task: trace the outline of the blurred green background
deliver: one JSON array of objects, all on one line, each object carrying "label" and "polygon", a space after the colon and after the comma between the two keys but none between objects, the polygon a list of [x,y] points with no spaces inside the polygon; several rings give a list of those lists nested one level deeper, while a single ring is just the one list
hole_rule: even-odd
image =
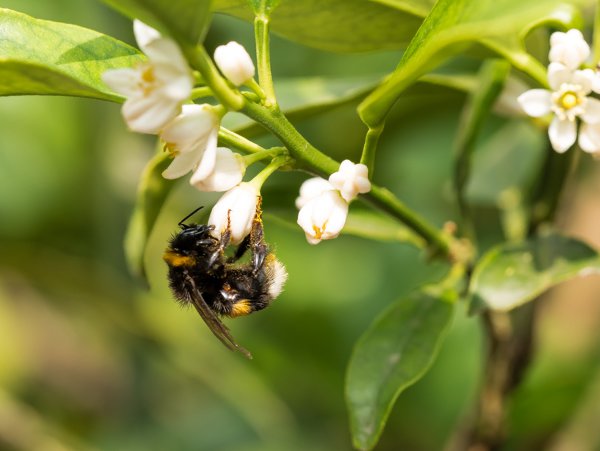
[{"label": "blurred green background", "polygon": [[[228,351],[212,336],[195,312],[182,309],[171,300],[161,254],[179,219],[199,205],[211,205],[217,196],[197,192],[182,181],[162,212],[146,256],[151,290],[127,274],[122,244],[140,172],[156,148],[153,138],[127,132],[118,106],[91,100],[42,97],[0,98],[0,449],[17,450],[345,450],[351,447],[343,395],[344,372],[354,342],[385,306],[417,287],[443,277],[445,266],[428,264],[418,250],[401,243],[371,241],[347,235],[314,247],[307,244],[300,229],[280,220],[294,221],[293,205],[303,174],[278,173],[267,182],[263,191],[267,238],[291,274],[285,291],[268,310],[228,323],[236,339],[255,354],[252,362]],[[512,402],[509,449],[600,450],[600,382],[598,370],[600,311],[600,282],[590,278],[562,286],[542,306],[538,331],[538,358]],[[455,217],[450,187],[452,146],[464,95],[438,88],[433,95],[415,96],[409,108],[397,107],[382,139],[375,179],[438,226]],[[467,416],[476,394],[483,346],[477,322],[461,310],[434,366],[425,378],[399,398],[377,450],[442,450]],[[518,143],[528,138],[525,148],[509,140],[515,124],[497,118],[489,123],[478,154],[480,179],[471,186],[473,202],[481,201],[479,217],[484,248],[500,238],[499,216],[480,187],[494,174],[521,187],[527,190],[543,149],[543,138],[526,126],[519,126]],[[393,69],[401,53],[392,52],[364,55],[330,55],[275,38],[273,42],[273,77],[379,75]],[[40,18],[80,24],[134,44],[130,22],[95,0],[12,0],[0,4]],[[356,102],[296,124],[311,142],[336,158],[358,160],[365,130],[355,115]],[[595,163],[584,158],[584,169],[570,188],[561,216],[561,226],[599,246],[596,223],[600,218],[600,184]],[[216,17],[206,42],[209,49],[233,39],[253,49],[251,26],[235,19]],[[463,70],[477,68],[478,62],[466,58],[454,64]]]}]

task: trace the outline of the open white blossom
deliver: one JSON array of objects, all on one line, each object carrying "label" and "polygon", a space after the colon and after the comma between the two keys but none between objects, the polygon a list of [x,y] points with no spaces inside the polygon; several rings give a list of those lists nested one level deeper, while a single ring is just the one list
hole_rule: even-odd
[{"label": "open white blossom", "polygon": [[343,198],[348,202],[352,201],[359,193],[368,193],[371,189],[371,184],[368,178],[368,169],[366,165],[362,164],[355,164],[348,160],[344,160],[337,171],[330,175],[329,182],[335,189],[339,190]]},{"label": "open white blossom", "polygon": [[103,81],[114,91],[127,97],[122,109],[123,116],[129,128],[133,131],[152,134],[157,133],[171,120],[179,114],[182,103],[189,98],[193,85],[193,77],[185,59],[177,44],[171,39],[162,37],[159,32],[135,19],[134,24],[134,33],[140,49],[147,55],[148,60],[132,68],[113,69],[104,72],[102,76]]},{"label": "open white blossom", "polygon": [[197,180],[208,177],[214,170],[216,162],[216,153],[218,133],[220,118],[213,110],[211,106],[207,104],[199,105],[191,104],[183,106],[182,113],[170,122],[160,133],[160,137],[165,143],[165,148],[174,156],[174,160],[162,174],[166,179],[173,179],[183,176],[191,171],[195,171],[194,175]]},{"label": "open white blossom", "polygon": [[320,177],[316,177],[305,180],[300,187],[299,194],[295,202],[296,208],[300,209],[309,201],[326,191],[333,190],[333,186],[326,180]]},{"label": "open white blossom", "polygon": [[553,149],[560,153],[564,152],[572,146],[577,139],[577,123],[575,119],[579,118],[582,122],[579,134],[578,144],[584,151],[592,153],[600,151],[600,101],[590,97],[594,76],[594,72],[590,69],[573,71],[559,63],[551,63],[548,69],[548,81],[552,91],[541,89],[535,89],[524,92],[518,99],[524,111],[530,116],[541,117],[553,112],[555,116],[549,127],[549,137]]},{"label": "open white blossom", "polygon": [[576,29],[571,29],[566,32],[553,32],[550,38],[549,62],[554,63],[559,63],[572,70],[578,69],[581,65],[590,55],[590,48],[580,31]]},{"label": "open white blossom", "polygon": [[235,41],[232,41],[227,44],[218,46],[214,53],[214,59],[217,66],[224,76],[237,86],[242,85],[254,77],[255,69],[252,59],[244,47]]},{"label": "open white blossom", "polygon": [[216,161],[212,172],[205,176],[202,172],[196,171],[191,178],[190,183],[201,191],[210,192],[220,192],[229,190],[241,182],[245,173],[246,167],[243,157],[227,148],[221,147],[216,147]]},{"label": "open white blossom", "polygon": [[254,184],[247,182],[243,182],[226,192],[217,202],[214,206],[209,217],[208,224],[215,226],[214,235],[219,239],[229,226],[231,234],[230,239],[231,244],[239,244],[250,232],[255,215],[260,195],[259,189]]},{"label": "open white blossom", "polygon": [[311,244],[317,244],[322,240],[326,240],[336,238],[344,227],[348,213],[348,204],[341,195],[338,190],[327,190],[305,203],[299,211],[297,222],[304,230],[307,240]]}]

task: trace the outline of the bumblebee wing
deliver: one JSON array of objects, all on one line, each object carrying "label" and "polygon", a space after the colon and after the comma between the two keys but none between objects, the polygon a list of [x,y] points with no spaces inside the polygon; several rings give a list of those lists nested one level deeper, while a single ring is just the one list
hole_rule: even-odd
[{"label": "bumblebee wing", "polygon": [[251,353],[243,347],[236,343],[229,329],[210,308],[197,288],[193,278],[187,275],[187,281],[193,289],[191,295],[191,302],[203,320],[212,332],[225,346],[231,350],[237,351],[243,354],[246,358],[252,359]]}]

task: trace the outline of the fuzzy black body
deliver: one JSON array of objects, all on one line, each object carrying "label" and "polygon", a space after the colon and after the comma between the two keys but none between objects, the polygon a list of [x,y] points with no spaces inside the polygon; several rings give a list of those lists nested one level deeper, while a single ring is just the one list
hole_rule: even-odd
[{"label": "fuzzy black body", "polygon": [[[225,250],[229,244],[229,230],[225,231],[219,240],[212,235],[213,227],[206,225],[186,225],[180,223],[181,231],[173,236],[163,257],[169,268],[168,276],[170,288],[178,302],[184,305],[193,305],[214,334],[229,348],[238,350],[249,356],[248,352],[235,343],[228,329],[220,320],[219,316],[238,317],[266,308],[280,293],[287,276],[284,267],[269,250],[268,245],[264,242],[260,210],[258,210],[250,234],[235,250],[234,256],[229,258],[225,257]],[[251,254],[249,263],[239,263],[239,259],[249,250]]]}]

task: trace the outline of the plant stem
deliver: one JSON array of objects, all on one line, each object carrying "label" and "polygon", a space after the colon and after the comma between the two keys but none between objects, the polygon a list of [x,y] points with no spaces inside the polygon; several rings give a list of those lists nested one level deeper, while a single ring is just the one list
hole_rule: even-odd
[{"label": "plant stem", "polygon": [[275,147],[268,149],[264,149],[261,151],[243,157],[245,162],[246,166],[250,166],[250,165],[267,158],[272,158],[280,154],[287,152],[287,150],[283,147]]},{"label": "plant stem", "polygon": [[237,111],[243,107],[244,99],[240,92],[230,87],[226,81],[221,75],[203,46],[183,46],[182,49],[187,59],[191,66],[199,71],[205,81],[221,104],[229,110]]},{"label": "plant stem", "polygon": [[219,130],[218,139],[219,137],[219,143],[229,147],[235,148],[246,153],[256,153],[265,150],[263,147],[232,131],[221,126]]},{"label": "plant stem", "polygon": [[[332,173],[338,170],[339,163],[321,152],[314,147],[301,135],[278,109],[269,109],[247,101],[242,110],[246,115],[255,120],[269,130],[280,139],[296,162],[295,167],[326,178]],[[387,189],[373,185],[370,192],[362,196],[365,200],[383,211],[400,220],[427,241],[432,256],[441,256],[452,259],[451,239],[443,233],[428,223],[415,212],[408,208]]]},{"label": "plant stem", "polygon": [[254,23],[256,47],[259,83],[265,96],[265,104],[268,106],[276,105],[276,100],[272,77],[270,61],[269,25],[269,18],[264,14],[258,14],[255,18]]},{"label": "plant stem", "polygon": [[285,156],[280,156],[273,159],[271,163],[268,165],[252,179],[249,183],[255,185],[259,190],[267,179],[269,177],[278,169],[283,166],[290,164],[289,157]]},{"label": "plant stem", "polygon": [[494,451],[501,449],[505,439],[505,423],[508,397],[519,384],[530,361],[533,353],[533,347],[535,312],[535,303],[530,303],[512,314],[501,312],[485,312],[481,317],[487,340],[487,357],[484,375],[483,387],[480,393],[476,410],[467,428],[457,442],[453,443],[453,449],[462,450]]},{"label": "plant stem", "polygon": [[207,86],[203,86],[201,87],[197,87],[192,90],[191,95],[190,94],[191,99],[195,99],[208,97],[212,97],[215,95],[214,94],[211,88]]},{"label": "plant stem", "polygon": [[360,163],[364,164],[368,167],[369,171],[369,176],[372,177],[374,171],[375,157],[376,152],[379,140],[384,128],[384,122],[380,125],[375,127],[369,127],[367,132],[361,157]]}]

